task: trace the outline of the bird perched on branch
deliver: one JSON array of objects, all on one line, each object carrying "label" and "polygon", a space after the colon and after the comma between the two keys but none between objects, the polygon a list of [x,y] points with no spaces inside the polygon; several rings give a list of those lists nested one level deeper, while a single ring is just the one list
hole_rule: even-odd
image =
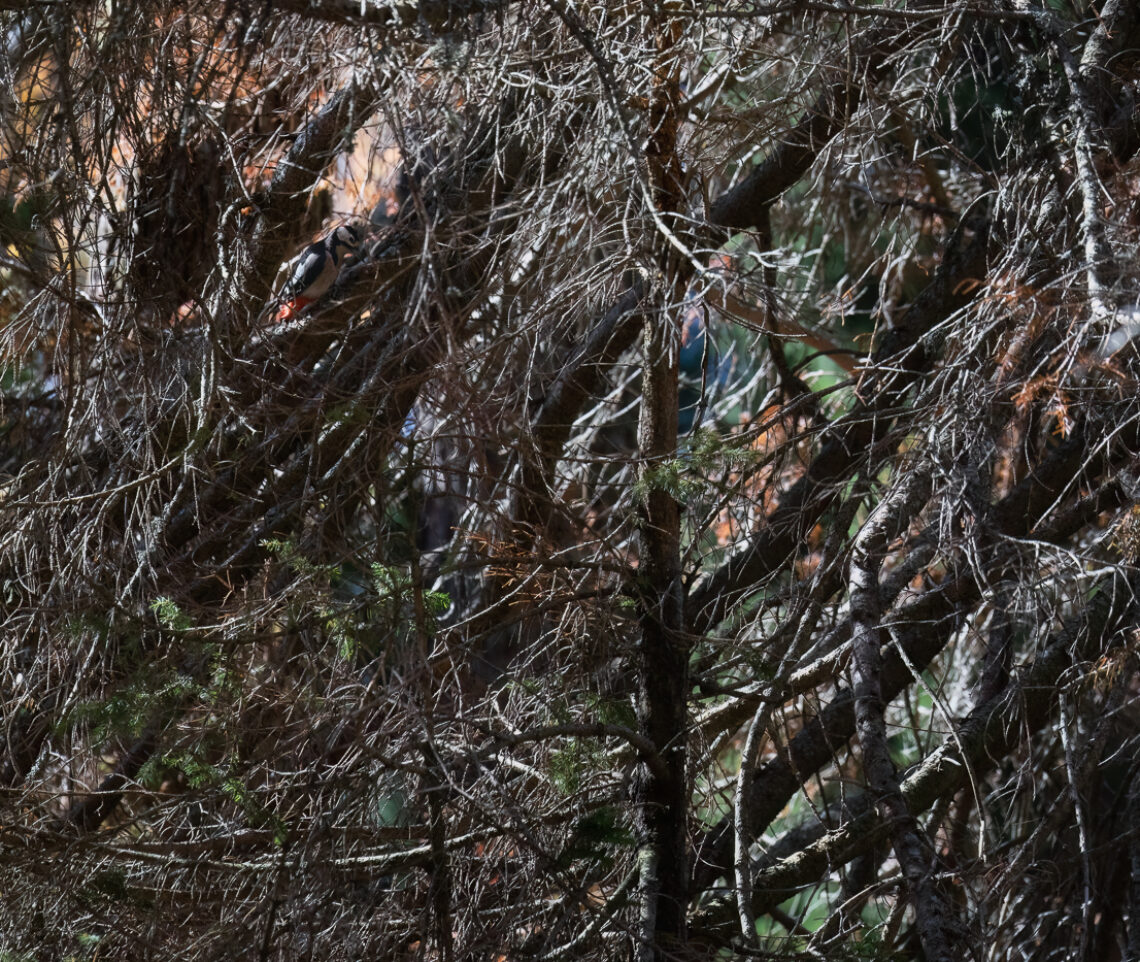
[{"label": "bird perched on branch", "polygon": [[277,321],[289,320],[320,298],[332,287],[344,265],[354,257],[362,240],[361,228],[352,224],[347,224],[338,227],[324,237],[310,245],[293,261],[289,279],[283,287],[281,295],[281,305],[276,316]]}]

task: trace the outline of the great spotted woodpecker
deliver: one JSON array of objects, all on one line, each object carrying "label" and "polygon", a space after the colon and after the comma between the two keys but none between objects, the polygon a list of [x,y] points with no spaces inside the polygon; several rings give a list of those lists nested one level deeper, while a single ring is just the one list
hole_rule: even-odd
[{"label": "great spotted woodpecker", "polygon": [[323,296],[335,282],[343,266],[357,251],[363,237],[359,226],[349,224],[338,227],[323,238],[310,245],[294,260],[291,273],[281,292],[281,304],[276,317],[277,321],[289,320]]}]

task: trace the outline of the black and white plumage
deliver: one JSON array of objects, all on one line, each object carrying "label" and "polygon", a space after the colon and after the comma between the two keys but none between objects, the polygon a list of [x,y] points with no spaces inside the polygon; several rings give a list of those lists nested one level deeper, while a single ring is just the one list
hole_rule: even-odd
[{"label": "black and white plumage", "polygon": [[289,278],[282,290],[281,298],[282,304],[279,318],[288,318],[319,299],[332,287],[345,263],[357,252],[362,239],[362,233],[356,225],[342,225],[308,247],[294,260]]}]

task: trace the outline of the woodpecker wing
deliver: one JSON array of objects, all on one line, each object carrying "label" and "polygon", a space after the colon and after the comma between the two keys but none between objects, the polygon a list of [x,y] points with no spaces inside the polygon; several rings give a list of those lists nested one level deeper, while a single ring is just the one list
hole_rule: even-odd
[{"label": "woodpecker wing", "polygon": [[315,301],[330,287],[336,275],[336,266],[331,262],[324,243],[319,242],[309,245],[296,260],[292,273],[283,290],[283,296],[287,299],[307,298]]}]

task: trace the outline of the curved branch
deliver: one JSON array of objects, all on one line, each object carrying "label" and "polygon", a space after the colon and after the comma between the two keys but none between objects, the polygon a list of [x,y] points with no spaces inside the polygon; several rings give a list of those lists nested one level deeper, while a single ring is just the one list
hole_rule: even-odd
[{"label": "curved branch", "polygon": [[[1140,583],[1115,573],[1100,580],[1091,601],[1052,636],[1032,666],[1013,679],[999,695],[970,713],[954,737],[912,770],[901,785],[901,796],[912,813],[922,812],[964,785],[971,771],[986,771],[1009,754],[1025,734],[1040,730],[1053,716],[1058,678],[1075,662],[1092,658],[1109,647],[1111,639],[1130,625],[1140,610]],[[819,822],[791,832],[772,847],[765,866],[754,877],[753,911],[762,914],[786,899],[794,890],[817,881],[822,875],[870,850],[891,832],[889,821],[873,809],[865,796],[847,803],[854,816],[838,829]],[[718,897],[694,920],[693,929],[718,939],[731,939],[735,928],[735,902],[730,898]]]}]

